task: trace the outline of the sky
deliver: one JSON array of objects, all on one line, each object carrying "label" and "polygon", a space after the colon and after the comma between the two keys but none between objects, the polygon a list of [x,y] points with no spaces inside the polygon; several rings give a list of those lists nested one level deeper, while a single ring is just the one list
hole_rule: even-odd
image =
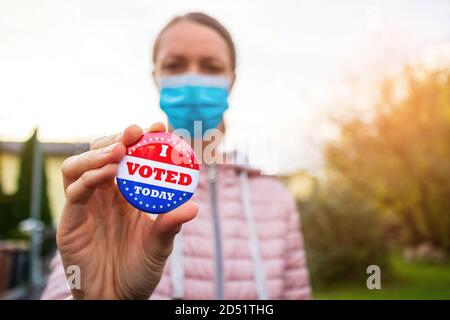
[{"label": "sky", "polygon": [[29,136],[34,127],[38,126],[40,140],[55,142],[88,142],[99,136],[115,133],[134,123],[146,127],[156,121],[166,121],[158,106],[158,93],[150,76],[152,68],[150,54],[153,41],[161,28],[172,16],[190,11],[203,11],[219,19],[230,31],[236,43],[238,54],[237,80],[230,98],[230,110],[226,112],[227,144],[255,155],[252,162],[270,173],[289,173],[298,170],[315,170],[322,165],[321,151],[324,142],[337,135],[328,118],[338,111],[338,100],[349,95],[347,84],[354,78],[373,79],[388,70],[396,70],[404,64],[427,56],[437,48],[447,48],[450,41],[450,1],[373,1],[294,1],[286,0],[254,1],[192,0],[188,1],[102,0],[79,1],[65,0],[0,0],[0,140],[22,141]]}]

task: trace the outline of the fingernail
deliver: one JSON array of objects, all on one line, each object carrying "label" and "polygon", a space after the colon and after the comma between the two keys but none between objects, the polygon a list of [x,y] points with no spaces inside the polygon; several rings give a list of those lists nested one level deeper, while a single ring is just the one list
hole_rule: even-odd
[{"label": "fingernail", "polygon": [[112,152],[113,150],[120,142],[115,142],[117,143],[114,143],[102,149],[102,153],[106,153],[105,154]]}]

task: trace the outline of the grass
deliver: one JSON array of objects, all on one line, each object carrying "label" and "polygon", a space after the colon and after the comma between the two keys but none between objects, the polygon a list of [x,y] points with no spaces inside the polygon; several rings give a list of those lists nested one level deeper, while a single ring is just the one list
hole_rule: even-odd
[{"label": "grass", "polygon": [[402,299],[450,299],[450,264],[444,265],[432,265],[415,262],[407,262],[396,256],[391,259],[392,269],[388,279],[383,279],[383,271],[381,274],[381,290],[371,290],[367,289],[365,281],[361,283],[352,283],[335,285],[328,288],[322,288],[314,291],[314,298],[327,300],[332,299],[340,300],[355,299],[369,300],[374,299],[385,299],[389,300]]}]

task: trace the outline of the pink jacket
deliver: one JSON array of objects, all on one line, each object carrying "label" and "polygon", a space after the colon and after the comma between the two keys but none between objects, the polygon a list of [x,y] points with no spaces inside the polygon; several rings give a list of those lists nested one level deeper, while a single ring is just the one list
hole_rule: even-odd
[{"label": "pink jacket", "polygon": [[[311,293],[304,249],[301,234],[299,230],[299,216],[293,199],[280,182],[273,178],[261,175],[256,171],[233,165],[219,165],[215,167],[201,166],[199,185],[193,198],[199,206],[198,217],[184,225],[181,232],[176,237],[174,250],[168,260],[160,282],[150,299],[309,299]],[[66,283],[64,270],[58,253],[51,263],[51,271],[46,288],[43,294],[42,299],[70,299],[71,295]]]}]

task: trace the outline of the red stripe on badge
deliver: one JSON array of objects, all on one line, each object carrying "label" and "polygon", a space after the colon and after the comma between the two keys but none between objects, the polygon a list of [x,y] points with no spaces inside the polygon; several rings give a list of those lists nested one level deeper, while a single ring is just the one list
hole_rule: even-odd
[{"label": "red stripe on badge", "polygon": [[127,155],[140,158],[153,160],[164,163],[176,165],[190,169],[199,170],[199,166],[196,155],[185,141],[179,137],[165,132],[158,132],[156,133],[145,133],[142,137],[136,144],[127,148]]}]

